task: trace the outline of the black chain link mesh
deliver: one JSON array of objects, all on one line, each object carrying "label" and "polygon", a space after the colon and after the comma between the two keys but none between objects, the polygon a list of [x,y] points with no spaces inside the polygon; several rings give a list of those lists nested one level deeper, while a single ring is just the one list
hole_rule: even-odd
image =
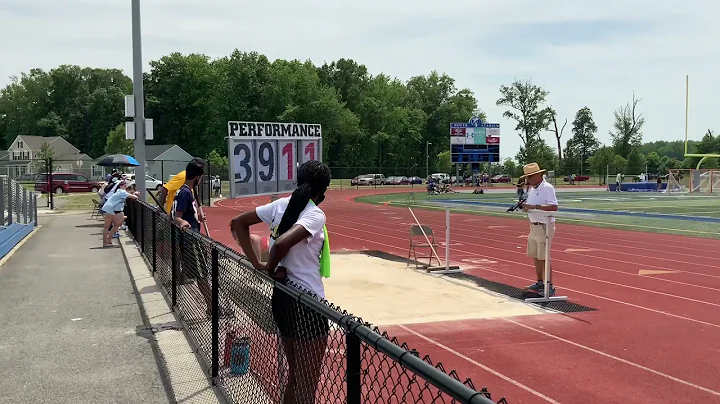
[{"label": "black chain link mesh", "polygon": [[[141,239],[147,261],[155,264],[156,276],[170,301],[176,296],[174,309],[185,325],[199,356],[229,402],[246,404],[263,403],[303,404],[324,403],[457,403],[508,404],[502,397],[496,403],[485,388],[477,391],[470,379],[462,381],[454,371],[446,372],[441,363],[434,364],[427,355],[423,359],[405,344],[330,303],[290,283],[277,284],[264,274],[252,269],[242,255],[192,230],[181,231],[167,216],[149,205],[129,200],[126,210],[128,227],[133,236]],[[217,323],[218,346],[213,345],[213,321]],[[217,293],[219,312],[213,314],[213,292]],[[213,250],[218,255],[217,267],[213,268]]]}]

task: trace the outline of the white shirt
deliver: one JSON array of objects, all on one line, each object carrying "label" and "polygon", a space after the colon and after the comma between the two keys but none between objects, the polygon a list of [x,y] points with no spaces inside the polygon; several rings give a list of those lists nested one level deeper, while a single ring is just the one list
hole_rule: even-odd
[{"label": "white shirt", "polygon": [[616,182],[619,183],[622,181],[622,177],[620,173],[618,173],[616,177]]},{"label": "white shirt", "polygon": [[[535,187],[531,187],[528,194],[528,197],[525,204],[528,205],[552,205],[557,206],[558,204],[554,187],[544,180]],[[531,210],[527,212],[530,222],[534,222],[545,223],[547,214],[546,212],[545,214]],[[552,217],[550,221],[554,222],[556,218]]]},{"label": "white shirt", "polygon": [[[320,271],[320,254],[324,244],[324,236],[323,227],[326,221],[325,213],[314,204],[310,202],[301,213],[296,223],[304,227],[309,234],[308,238],[293,246],[279,264],[287,269],[287,275],[289,280],[296,284],[313,292],[321,298],[325,298],[324,289]],[[278,227],[291,197],[285,197],[256,208],[256,213],[261,220],[270,226],[271,232],[269,243],[271,249],[274,243]]]}]

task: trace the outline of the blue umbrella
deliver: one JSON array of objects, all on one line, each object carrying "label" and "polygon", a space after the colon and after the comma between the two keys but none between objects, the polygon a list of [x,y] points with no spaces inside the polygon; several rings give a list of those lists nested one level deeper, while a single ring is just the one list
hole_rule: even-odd
[{"label": "blue umbrella", "polygon": [[123,167],[134,166],[138,166],[140,165],[134,157],[126,155],[120,154],[116,154],[114,155],[109,155],[100,160],[96,165],[101,166],[108,166],[117,167],[121,166]]}]

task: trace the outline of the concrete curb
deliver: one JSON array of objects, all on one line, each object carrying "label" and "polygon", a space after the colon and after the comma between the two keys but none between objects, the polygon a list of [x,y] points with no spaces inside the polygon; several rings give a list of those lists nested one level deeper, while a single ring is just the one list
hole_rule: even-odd
[{"label": "concrete curb", "polygon": [[196,403],[200,404],[225,403],[200,364],[199,360],[186,335],[182,325],[169,306],[158,284],[132,238],[127,235],[119,240],[139,301],[147,328],[153,335],[171,392],[175,403]]}]

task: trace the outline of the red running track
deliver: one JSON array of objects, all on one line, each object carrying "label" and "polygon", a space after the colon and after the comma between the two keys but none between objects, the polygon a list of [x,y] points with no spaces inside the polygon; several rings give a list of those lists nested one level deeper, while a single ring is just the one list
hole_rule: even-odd
[{"label": "red running track", "polygon": [[[390,333],[462,375],[473,379],[477,386],[487,386],[493,394],[507,396],[511,403],[720,403],[720,265],[717,261],[720,240],[716,240],[580,226],[559,223],[553,245],[553,272],[558,291],[577,303],[595,308],[599,311],[561,315],[527,316],[488,320],[470,320],[424,324],[404,324],[386,328]],[[451,258],[471,274],[518,287],[526,286],[534,280],[533,266],[523,253],[528,224],[521,220],[452,213]],[[407,208],[354,203],[354,197],[393,191],[345,190],[329,192],[323,207],[327,215],[333,250],[380,250],[399,255],[407,254],[407,230],[413,220]],[[229,245],[235,244],[227,228],[231,218],[240,212],[268,201],[267,196],[251,199],[225,200],[207,210],[212,237]],[[435,227],[440,242],[444,242],[445,212],[416,209],[419,221]],[[674,272],[655,275],[639,275],[639,270],[661,270]],[[268,231],[258,226],[259,233],[267,235]]]}]

